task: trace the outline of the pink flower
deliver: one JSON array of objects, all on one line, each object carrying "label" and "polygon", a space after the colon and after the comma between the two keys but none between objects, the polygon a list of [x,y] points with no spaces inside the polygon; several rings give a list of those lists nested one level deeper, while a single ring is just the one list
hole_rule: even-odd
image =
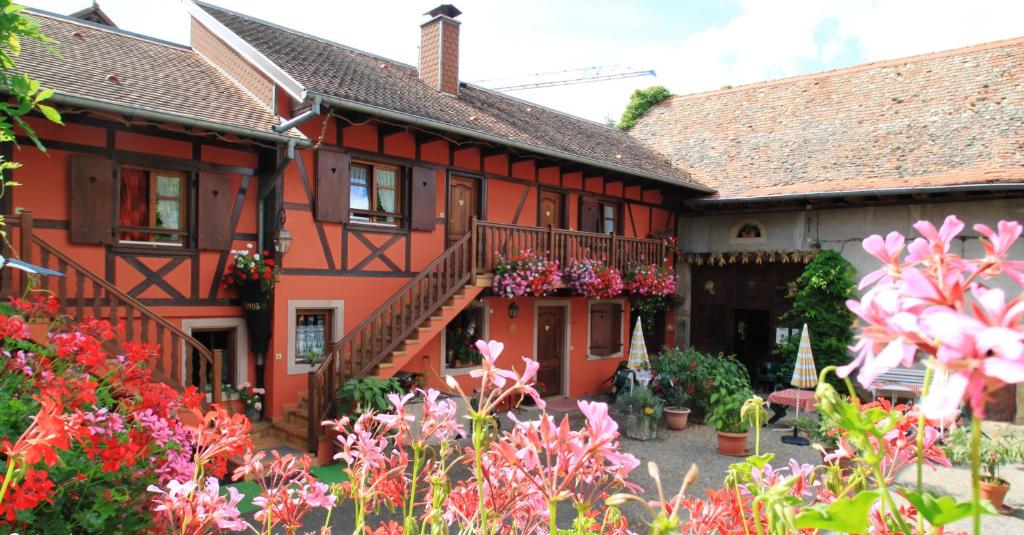
[{"label": "pink flower", "polygon": [[900,256],[904,248],[905,238],[898,232],[892,231],[884,239],[879,235],[873,235],[864,239],[862,243],[864,250],[880,260],[884,266],[864,276],[858,288],[861,289],[879,280],[890,280],[893,275],[898,275],[900,270]]},{"label": "pink flower", "polygon": [[984,261],[993,265],[988,274],[992,276],[1004,273],[1019,285],[1024,285],[1024,261],[1006,259],[1012,246],[1020,236],[1024,228],[1018,222],[1001,220],[997,225],[998,233],[994,232],[991,228],[983,224],[977,224],[972,228],[984,236],[981,241],[986,253]]}]

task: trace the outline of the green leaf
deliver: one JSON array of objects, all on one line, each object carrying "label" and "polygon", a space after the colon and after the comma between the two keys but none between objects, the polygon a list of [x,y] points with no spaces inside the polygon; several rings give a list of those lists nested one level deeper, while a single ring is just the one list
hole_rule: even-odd
[{"label": "green leaf", "polygon": [[805,508],[796,516],[796,526],[800,529],[822,529],[848,533],[862,533],[866,531],[868,526],[868,513],[871,507],[878,499],[879,495],[877,491],[863,491],[851,497],[844,497],[825,507],[821,506],[816,506]]},{"label": "green leaf", "polygon": [[[974,512],[974,505],[969,502],[958,502],[951,496],[938,496],[929,492],[920,493],[907,489],[899,489],[900,494],[904,496],[933,527],[947,525],[958,520],[972,516]],[[999,514],[987,500],[980,505],[982,514]]]},{"label": "green leaf", "polygon": [[50,106],[42,104],[38,104],[37,107],[42,114],[49,120],[54,123],[63,125],[60,113],[54,108]]}]

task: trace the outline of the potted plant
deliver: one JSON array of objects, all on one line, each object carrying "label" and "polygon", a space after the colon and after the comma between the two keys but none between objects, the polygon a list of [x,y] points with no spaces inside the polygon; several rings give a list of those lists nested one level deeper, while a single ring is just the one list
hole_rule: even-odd
[{"label": "potted plant", "polygon": [[[1004,498],[1011,484],[999,476],[999,470],[1002,466],[1024,460],[1024,445],[1017,434],[1005,429],[991,435],[982,433],[980,448],[980,460],[984,473],[980,475],[980,485],[981,497],[990,501],[1000,513],[1007,514],[1013,510],[1004,504]],[[967,427],[958,427],[948,437],[945,444],[946,453],[951,462],[958,464],[971,463],[971,437]]]},{"label": "potted plant", "polygon": [[549,259],[545,256],[527,249],[522,251],[516,256],[509,258],[499,254],[495,266],[495,274],[492,286],[494,293],[502,297],[513,298],[528,296],[540,297],[554,294],[561,279],[561,274],[558,262]]},{"label": "potted plant", "polygon": [[620,411],[626,418],[625,433],[627,437],[638,440],[648,440],[656,438],[658,426],[663,412],[663,402],[652,390],[646,387],[638,387],[618,397],[616,403]]},{"label": "potted plant", "polygon": [[652,367],[655,373],[654,389],[665,401],[666,424],[670,429],[677,430],[685,429],[692,409],[692,400],[697,391],[697,380],[698,360],[702,355],[691,347],[684,350],[676,348],[670,348],[652,358]]},{"label": "potted plant", "polygon": [[254,387],[247,382],[238,386],[238,394],[244,408],[246,416],[253,422],[258,422],[262,420],[263,398],[265,391],[263,388]]},{"label": "potted plant", "polygon": [[341,405],[341,414],[360,415],[367,411],[382,412],[393,412],[393,407],[387,396],[391,393],[402,394],[402,388],[399,380],[393,377],[386,379],[370,376],[357,379],[351,379],[345,382],[339,391],[337,397]]},{"label": "potted plant", "polygon": [[279,269],[267,250],[260,252],[254,251],[254,245],[250,243],[243,250],[231,250],[232,260],[224,276],[222,284],[225,288],[233,288],[237,291],[250,340],[250,349],[256,356],[257,385],[262,385],[265,362],[264,357],[267,351],[271,334],[272,316],[271,298],[278,279]]},{"label": "potted plant", "polygon": [[718,439],[718,452],[724,455],[733,456],[747,456],[748,422],[742,417],[741,412],[744,403],[753,396],[753,392],[748,387],[738,390],[720,389],[710,396],[711,408],[707,416],[707,422],[716,428]]}]

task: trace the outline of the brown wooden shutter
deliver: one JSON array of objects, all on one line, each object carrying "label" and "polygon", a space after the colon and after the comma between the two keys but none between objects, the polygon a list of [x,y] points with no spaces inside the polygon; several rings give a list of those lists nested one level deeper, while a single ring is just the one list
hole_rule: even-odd
[{"label": "brown wooden shutter", "polygon": [[70,216],[69,230],[71,243],[94,244],[111,244],[114,239],[114,179],[113,164],[111,160],[93,156],[74,154],[71,158]]},{"label": "brown wooden shutter", "polygon": [[584,197],[580,199],[580,230],[587,232],[600,232],[601,228],[600,221],[601,223],[600,205],[592,198]]},{"label": "brown wooden shutter", "polygon": [[592,304],[590,310],[590,346],[589,350],[590,354],[595,355],[602,356],[610,354],[611,340],[610,333],[608,328],[609,310],[609,304],[601,303],[603,304]]},{"label": "brown wooden shutter", "polygon": [[431,231],[435,228],[436,222],[435,212],[436,208],[436,172],[433,168],[419,167],[413,167],[410,192],[411,220],[411,230]]},{"label": "brown wooden shutter", "polygon": [[198,234],[197,245],[199,249],[208,250],[227,250],[231,248],[234,231],[231,224],[231,217],[233,209],[231,180],[230,176],[217,173],[200,172],[198,180]]},{"label": "brown wooden shutter", "polygon": [[623,333],[622,320],[623,312],[623,308],[621,303],[610,304],[610,316],[608,328],[608,332],[610,333],[609,354],[613,354],[623,350],[623,341],[622,337]]},{"label": "brown wooden shutter", "polygon": [[348,223],[349,218],[349,194],[350,178],[349,178],[351,159],[350,155],[332,150],[320,149],[317,153],[315,219],[322,222]]}]

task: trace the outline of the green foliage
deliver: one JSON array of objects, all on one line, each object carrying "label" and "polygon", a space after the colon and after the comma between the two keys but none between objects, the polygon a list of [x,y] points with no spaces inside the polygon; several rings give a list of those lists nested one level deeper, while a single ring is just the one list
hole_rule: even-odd
[{"label": "green foliage", "polygon": [[628,129],[635,125],[636,121],[645,114],[650,107],[665,100],[672,95],[664,86],[657,85],[644,89],[638,89],[633,92],[618,124],[618,129]]},{"label": "green foliage", "polygon": [[394,393],[402,394],[400,382],[395,378],[382,379],[374,376],[369,376],[358,379],[349,379],[338,392],[338,399],[352,413],[357,415],[368,411],[385,412],[391,411],[393,407],[387,398],[387,394]]},{"label": "green foliage", "polygon": [[[838,253],[831,251],[822,251],[807,266],[795,282],[796,290],[791,296],[791,309],[780,318],[781,325],[798,329],[804,324],[808,325],[812,349],[817,370],[833,365],[840,366],[849,362],[848,347],[852,344],[854,335],[853,328],[854,316],[845,305],[846,300],[853,297],[856,284],[854,280],[855,268]],[[780,377],[789,378],[792,374],[800,342],[799,336],[789,338],[787,342],[776,347],[775,354],[780,366]],[[840,384],[837,379],[832,378],[836,387]]]},{"label": "green foliage", "polygon": [[667,348],[660,353],[652,357],[651,361],[653,370],[655,374],[655,384],[651,387],[657,394],[663,398],[667,406],[674,407],[688,406],[701,388],[702,378],[698,373],[699,360],[711,358],[690,347],[685,349],[673,348]]},{"label": "green foliage", "polygon": [[734,433],[742,433],[748,430],[748,422],[743,418],[741,413],[743,405],[754,394],[749,387],[738,389],[719,388],[711,394],[709,399],[711,407],[706,419],[708,423],[714,426],[718,431]]},{"label": "green foliage", "polygon": [[630,309],[641,318],[642,328],[645,339],[649,339],[653,338],[656,321],[656,316],[660,311],[669,310],[669,305],[668,298],[660,295],[632,295],[630,298]]},{"label": "green foliage", "polygon": [[638,387],[623,395],[619,396],[616,401],[616,405],[622,412],[635,414],[638,418],[647,418],[654,421],[660,420],[663,409],[663,402],[651,389],[643,387]]},{"label": "green foliage", "polygon": [[[999,475],[999,470],[1002,466],[1012,463],[1024,461],[1024,444],[1018,434],[1004,429],[992,435],[981,434],[980,453],[981,464],[985,472],[981,479],[995,483],[1002,481]],[[958,464],[969,464],[971,459],[971,439],[970,430],[966,425],[955,429],[946,440],[944,444],[944,449],[951,462]]]},{"label": "green foliage", "polygon": [[52,40],[40,33],[37,22],[22,15],[23,6],[17,5],[10,0],[0,0],[0,83],[10,95],[11,99],[0,101],[0,142],[13,142],[15,138],[14,130],[16,126],[26,134],[40,150],[45,150],[32,128],[24,121],[23,117],[34,110],[39,112],[47,119],[58,124],[62,124],[59,112],[44,102],[53,95],[53,90],[42,88],[39,82],[26,74],[17,72],[16,58],[21,52],[22,40],[31,39],[48,45]]},{"label": "green foliage", "polygon": [[[948,496],[939,497],[929,492],[923,492],[919,493],[908,489],[901,489],[900,494],[917,509],[918,513],[922,516],[933,526],[944,526],[962,519],[972,516],[976,510],[973,504],[969,502],[957,502],[955,498]],[[983,502],[978,505],[982,514],[999,514],[989,502]]]},{"label": "green foliage", "polygon": [[796,426],[799,431],[807,435],[808,439],[813,443],[818,444],[828,451],[834,451],[838,445],[839,434],[841,431],[832,421],[826,418],[821,418],[817,420],[806,416],[802,416],[796,420]]}]

